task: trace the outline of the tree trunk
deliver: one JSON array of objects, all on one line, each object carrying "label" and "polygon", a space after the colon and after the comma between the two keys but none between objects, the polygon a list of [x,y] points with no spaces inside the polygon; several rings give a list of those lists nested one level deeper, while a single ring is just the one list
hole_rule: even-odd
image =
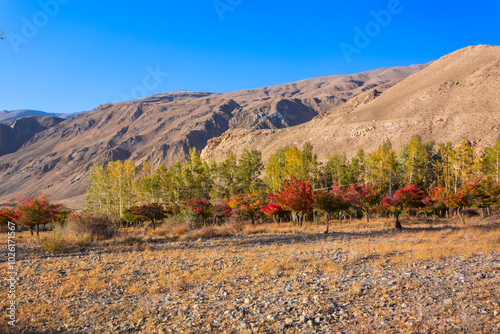
[{"label": "tree trunk", "polygon": [[395,215],[396,219],[395,226],[396,229],[402,229],[402,226],[399,220],[399,212],[396,212]]},{"label": "tree trunk", "polygon": [[342,211],[339,211],[339,222],[340,226],[342,224],[343,214],[342,216]]},{"label": "tree trunk", "polygon": [[366,218],[366,222],[369,223],[369,214],[367,209],[365,212]]},{"label": "tree trunk", "polygon": [[37,230],[37,236],[39,236],[39,233],[40,229],[39,224],[36,224]]},{"label": "tree trunk", "polygon": [[326,229],[325,234],[328,234],[329,232],[329,218],[330,214],[328,212],[326,215]]},{"label": "tree trunk", "polygon": [[457,213],[460,218],[463,225],[466,225],[466,223],[461,213],[461,208],[459,208],[461,207],[457,208]]},{"label": "tree trunk", "polygon": [[483,219],[485,218],[485,212],[484,208],[480,208],[482,220]]},{"label": "tree trunk", "polygon": [[35,235],[34,234],[34,228],[31,224],[30,227],[31,236]]}]

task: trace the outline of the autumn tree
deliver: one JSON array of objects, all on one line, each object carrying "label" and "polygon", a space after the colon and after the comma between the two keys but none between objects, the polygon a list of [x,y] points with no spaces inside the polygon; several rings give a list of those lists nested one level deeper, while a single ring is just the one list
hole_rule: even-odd
[{"label": "autumn tree", "polygon": [[384,207],[394,213],[396,218],[395,227],[396,228],[401,230],[402,226],[399,220],[399,215],[403,210],[407,210],[411,208],[420,208],[425,206],[424,202],[425,196],[424,192],[419,188],[414,185],[409,185],[401,189],[397,190],[393,195],[383,198],[382,202]]},{"label": "autumn tree", "polygon": [[222,199],[220,200],[215,200],[212,207],[212,214],[214,218],[215,221],[220,225],[222,225],[224,219],[229,218],[231,215],[232,209],[226,199]]},{"label": "autumn tree", "polygon": [[312,187],[310,183],[302,179],[298,179],[293,176],[292,177],[283,181],[281,186],[282,190],[274,193],[274,199],[277,204],[284,209],[292,212],[298,219],[298,225],[302,227],[303,217],[306,212],[311,211],[313,206]]},{"label": "autumn tree", "polygon": [[195,216],[197,219],[201,219],[203,222],[203,226],[206,226],[206,220],[212,216],[212,204],[208,201],[204,199],[198,198],[200,199],[189,199],[185,202],[187,206]]},{"label": "autumn tree", "polygon": [[58,217],[62,208],[62,204],[52,204],[48,202],[47,195],[39,193],[38,197],[30,197],[26,196],[18,198],[14,216],[12,217],[16,217],[16,222],[20,223],[30,228],[31,235],[33,235],[34,229],[36,226],[37,237],[39,234],[39,226],[54,222]]},{"label": "autumn tree", "polygon": [[281,206],[276,203],[275,202],[275,196],[273,193],[269,193],[265,200],[269,203],[262,208],[262,212],[268,217],[272,217],[273,221],[279,225],[280,222],[283,217],[286,213],[286,212]]},{"label": "autumn tree", "polygon": [[155,229],[157,221],[166,218],[168,215],[168,213],[161,204],[157,203],[150,203],[146,204],[137,206],[131,208],[131,213],[135,215],[144,219],[149,219],[154,229]]},{"label": "autumn tree", "polygon": [[342,217],[341,211],[347,209],[350,205],[340,190],[340,188],[338,185],[333,187],[336,190],[324,191],[317,191],[313,193],[314,205],[316,209],[324,211],[326,214],[326,222],[327,224],[325,233],[329,233],[329,219],[333,213],[339,213],[339,221],[341,222]]},{"label": "autumn tree", "polygon": [[462,214],[462,210],[467,207],[470,207],[477,203],[478,197],[480,194],[476,180],[472,181],[466,182],[454,192],[449,192],[445,200],[445,205],[451,208],[457,208],[457,213],[461,221],[464,226],[466,223]]},{"label": "autumn tree", "polygon": [[427,207],[432,214],[438,213],[442,213],[447,207],[445,203],[446,199],[448,195],[446,188],[440,185],[435,186],[431,187],[427,190],[427,196],[425,200]]},{"label": "autumn tree", "polygon": [[263,211],[261,211],[265,204],[259,197],[257,193],[251,194],[240,194],[230,199],[228,203],[231,208],[233,209],[233,213],[241,219],[250,219],[253,225],[255,222],[256,218],[260,217]]},{"label": "autumn tree", "polygon": [[381,190],[371,183],[365,184],[353,184],[345,190],[345,197],[348,202],[354,209],[362,211],[365,215],[367,223],[369,220],[369,210],[374,207],[379,203],[383,196]]}]

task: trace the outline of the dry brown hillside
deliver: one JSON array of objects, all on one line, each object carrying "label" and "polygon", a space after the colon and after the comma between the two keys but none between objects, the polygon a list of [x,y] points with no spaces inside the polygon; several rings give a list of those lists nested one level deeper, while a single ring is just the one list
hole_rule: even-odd
[{"label": "dry brown hillside", "polygon": [[313,144],[320,160],[325,160],[328,155],[338,151],[344,151],[351,155],[361,148],[370,151],[375,149],[388,137],[396,147],[409,141],[412,136],[419,134],[425,139],[432,139],[438,142],[451,141],[455,143],[467,138],[480,147],[493,143],[499,135],[500,123],[500,47],[481,45],[468,47],[447,55],[382,93],[375,90],[366,92],[304,124],[284,129],[258,130],[241,129],[228,131],[220,137],[210,140],[202,155],[206,158],[223,159],[228,151],[239,153],[245,148],[257,148],[262,150],[265,159],[280,146],[291,145],[301,146],[306,140]]},{"label": "dry brown hillside", "polygon": [[339,105],[356,95],[374,88],[385,89],[425,67],[424,65],[383,69],[351,75],[341,75],[305,80],[294,83],[224,94],[181,91],[151,96],[147,98],[114,104],[105,104],[90,112],[78,115],[36,135],[19,150],[0,158],[0,201],[9,201],[21,194],[35,194],[39,191],[51,195],[51,200],[77,200],[81,205],[87,182],[86,174],[93,163],[129,159],[139,163],[146,160],[155,165],[162,163],[169,165],[174,163],[177,158],[183,159],[189,148],[203,149],[209,139],[219,136],[228,130],[240,128],[255,129],[277,129],[301,124],[310,120],[324,111]]}]

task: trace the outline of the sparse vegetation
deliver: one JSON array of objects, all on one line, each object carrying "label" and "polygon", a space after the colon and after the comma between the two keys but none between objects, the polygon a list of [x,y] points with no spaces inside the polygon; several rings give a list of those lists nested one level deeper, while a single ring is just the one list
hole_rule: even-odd
[{"label": "sparse vegetation", "polygon": [[[122,229],[109,241],[103,240],[89,246],[85,253],[74,251],[63,257],[40,257],[35,244],[23,239],[19,289],[23,296],[19,301],[19,326],[33,332],[48,330],[99,332],[135,331],[148,332],[171,329],[175,332],[240,332],[246,329],[264,332],[306,332],[314,329],[324,332],[432,332],[491,333],[497,331],[500,320],[500,295],[496,287],[500,273],[500,228],[496,216],[487,222],[476,216],[468,226],[414,219],[407,229],[400,231],[387,227],[393,223],[391,219],[372,219],[368,225],[361,220],[341,224],[333,222],[330,235],[323,234],[326,225],[305,222],[303,228],[289,223],[236,226],[234,230],[228,227],[235,223],[192,230],[183,225],[162,231],[158,228],[147,233],[141,228]],[[179,233],[177,241],[169,239]]]}]

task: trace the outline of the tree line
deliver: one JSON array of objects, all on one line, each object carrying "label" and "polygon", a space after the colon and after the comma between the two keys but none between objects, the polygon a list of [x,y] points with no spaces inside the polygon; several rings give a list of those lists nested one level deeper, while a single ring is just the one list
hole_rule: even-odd
[{"label": "tree line", "polygon": [[301,223],[304,215],[315,208],[328,215],[333,214],[365,215],[367,219],[372,211],[381,214],[393,213],[398,219],[400,212],[421,208],[425,214],[445,215],[448,208],[456,208],[462,220],[461,209],[468,207],[486,208],[497,203],[496,193],[498,186],[500,170],[500,140],[479,154],[467,139],[455,146],[450,143],[436,145],[433,141],[423,141],[419,136],[415,136],[396,151],[388,139],[376,150],[366,154],[362,148],[349,160],[345,152],[339,152],[329,156],[325,164],[319,164],[311,144],[307,143],[300,149],[293,146],[280,147],[270,157],[267,164],[263,164],[261,151],[245,149],[238,159],[234,153],[229,153],[223,162],[203,161],[195,148],[191,149],[185,162],[178,160],[169,168],[163,165],[156,168],[147,163],[137,165],[130,161],[112,161],[105,165],[96,164],[90,169],[86,205],[87,210],[108,215],[116,219],[132,220],[138,217],[146,217],[144,211],[162,211],[156,215],[148,214],[152,224],[163,217],[188,211],[205,224],[209,220],[220,223],[231,215],[243,219],[255,220],[265,215],[278,221],[287,213]]}]

